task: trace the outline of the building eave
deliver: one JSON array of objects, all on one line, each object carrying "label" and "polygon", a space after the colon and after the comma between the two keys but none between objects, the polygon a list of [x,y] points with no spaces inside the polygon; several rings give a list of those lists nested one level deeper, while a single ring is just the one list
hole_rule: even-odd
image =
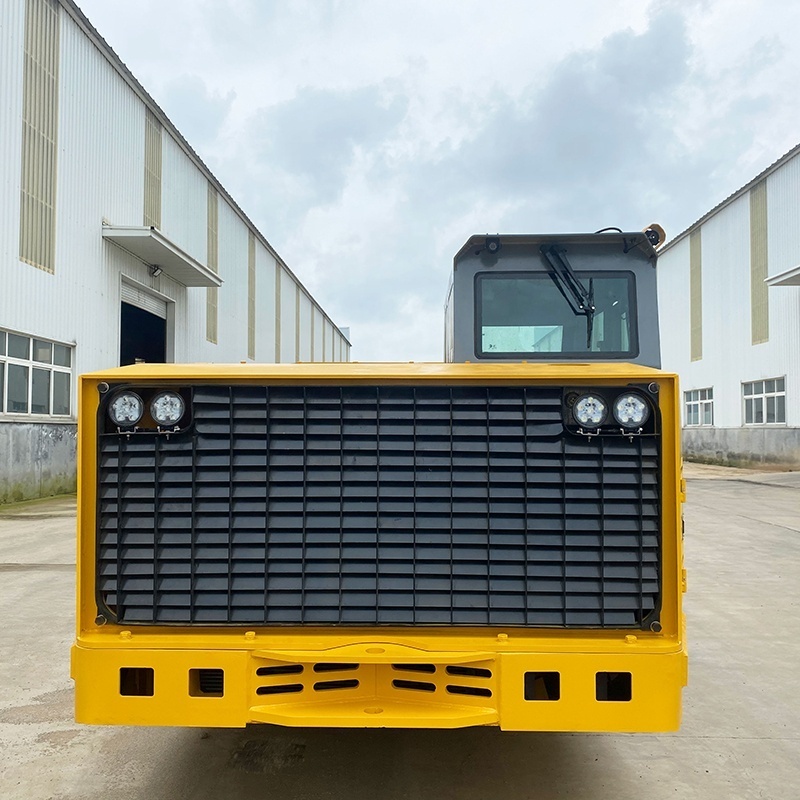
[{"label": "building eave", "polygon": [[765,281],[768,286],[800,286],[800,264],[776,275],[766,278]]},{"label": "building eave", "polygon": [[751,190],[757,184],[776,171],[793,158],[800,154],[800,144],[798,144],[757,175],[753,179],[719,203],[686,229],[670,240],[659,251],[660,256],[688,236],[724,208],[731,204]]}]

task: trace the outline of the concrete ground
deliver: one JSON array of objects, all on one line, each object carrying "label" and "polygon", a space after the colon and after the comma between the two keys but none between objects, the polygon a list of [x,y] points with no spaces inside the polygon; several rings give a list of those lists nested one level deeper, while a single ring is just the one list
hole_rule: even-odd
[{"label": "concrete ground", "polygon": [[440,731],[295,730],[261,726],[240,730],[106,728],[78,726],[72,720],[72,689],[68,674],[68,652],[73,635],[74,501],[65,499],[0,509],[0,607],[5,611],[0,631],[0,798],[162,799],[261,798],[381,798],[491,799],[606,798],[613,800],[800,798],[800,473],[766,473],[687,464],[686,546],[689,575],[690,684],[685,693],[684,723],[680,733],[666,736],[502,733],[491,728]]}]

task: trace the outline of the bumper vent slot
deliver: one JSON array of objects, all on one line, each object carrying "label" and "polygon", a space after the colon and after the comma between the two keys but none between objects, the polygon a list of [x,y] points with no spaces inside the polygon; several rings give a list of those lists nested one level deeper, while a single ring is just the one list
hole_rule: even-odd
[{"label": "bumper vent slot", "polygon": [[490,670],[481,668],[458,666],[449,666],[445,668],[447,674],[453,676],[484,678],[491,678],[492,674]]},{"label": "bumper vent slot", "polygon": [[302,692],[304,688],[302,684],[282,684],[284,685],[261,686],[256,689],[256,693],[259,695],[285,694]]},{"label": "bumper vent slot", "polygon": [[331,672],[350,671],[355,670],[359,668],[359,664],[355,663],[316,663],[313,668],[314,672],[319,673]]},{"label": "bumper vent slot", "polygon": [[172,436],[101,434],[99,444],[98,603],[122,624],[218,625],[519,626],[642,628],[650,623],[659,601],[659,449],[657,436],[581,438],[563,430],[561,388],[521,386],[198,386],[193,389],[193,427]]},{"label": "bumper vent slot", "polygon": [[396,664],[392,665],[393,670],[408,672],[416,672],[432,674],[436,672],[436,667],[432,664]]},{"label": "bumper vent slot", "polygon": [[426,692],[434,692],[436,688],[434,683],[418,681],[396,679],[391,682],[394,688]]},{"label": "bumper vent slot", "polygon": [[303,665],[283,665],[264,667],[259,667],[256,671],[257,676],[277,676],[295,674],[301,674],[304,670]]},{"label": "bumper vent slot", "polygon": [[457,685],[447,685],[446,689],[448,693],[461,695],[485,697],[492,697],[492,692],[490,689],[482,687],[465,686]]},{"label": "bumper vent slot", "polygon": [[318,682],[314,684],[314,691],[323,691],[338,690],[356,688],[359,686],[359,681],[354,679],[349,680],[337,680]]}]

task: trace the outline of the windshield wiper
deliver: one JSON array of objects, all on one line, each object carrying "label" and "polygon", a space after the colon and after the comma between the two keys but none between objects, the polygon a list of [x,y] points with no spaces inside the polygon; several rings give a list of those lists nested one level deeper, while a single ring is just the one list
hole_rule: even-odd
[{"label": "windshield wiper", "polygon": [[591,351],[591,345],[595,307],[593,293],[593,280],[589,278],[589,285],[588,290],[577,276],[567,258],[565,249],[556,245],[541,245],[540,250],[559,289],[573,311],[577,315],[584,315],[587,319],[587,349]]}]

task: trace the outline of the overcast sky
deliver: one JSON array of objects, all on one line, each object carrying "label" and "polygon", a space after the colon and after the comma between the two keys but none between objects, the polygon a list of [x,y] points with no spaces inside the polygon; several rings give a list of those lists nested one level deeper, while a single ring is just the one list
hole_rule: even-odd
[{"label": "overcast sky", "polygon": [[795,0],[567,0],[263,0],[77,0],[83,11],[337,324],[350,327],[354,360],[441,360],[444,298],[454,253],[473,232],[588,232],[610,225],[637,231],[655,220],[674,236],[800,141],[798,101],[800,6]]}]

